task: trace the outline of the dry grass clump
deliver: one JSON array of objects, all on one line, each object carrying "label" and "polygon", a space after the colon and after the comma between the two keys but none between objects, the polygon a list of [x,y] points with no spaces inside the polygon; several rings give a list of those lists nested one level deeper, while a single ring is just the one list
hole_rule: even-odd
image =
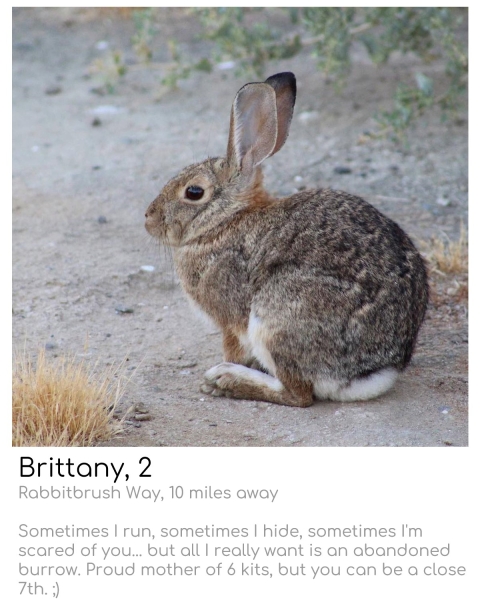
[{"label": "dry grass clump", "polygon": [[462,225],[458,240],[453,241],[446,237],[442,239],[438,237],[432,238],[426,248],[426,257],[430,264],[432,269],[444,274],[460,275],[468,273],[468,244],[467,233]]},{"label": "dry grass clump", "polygon": [[13,411],[12,446],[90,446],[100,441],[108,439],[121,429],[120,423],[113,423],[112,414],[121,394],[120,382],[114,380],[115,372],[108,372],[100,378],[93,375],[83,363],[66,357],[50,362],[46,357],[44,351],[40,351],[35,364],[33,360],[23,355],[14,358],[13,379]]},{"label": "dry grass clump", "polygon": [[452,240],[445,235],[441,237],[432,237],[430,241],[421,243],[422,249],[429,266],[431,289],[431,303],[437,307],[447,305],[451,307],[455,304],[464,307],[468,304],[468,240],[465,226],[461,225],[458,240]]}]

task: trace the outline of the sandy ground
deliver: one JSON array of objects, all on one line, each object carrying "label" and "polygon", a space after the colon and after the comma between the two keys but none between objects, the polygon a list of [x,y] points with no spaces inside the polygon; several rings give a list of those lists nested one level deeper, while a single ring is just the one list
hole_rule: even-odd
[{"label": "sandy ground", "polygon": [[[221,361],[221,335],[196,318],[181,291],[168,253],[144,232],[144,210],[170,177],[190,162],[225,153],[231,99],[245,80],[235,79],[231,71],[197,74],[182,83],[179,90],[160,95],[161,66],[170,61],[163,39],[177,36],[185,53],[200,53],[203,45],[191,39],[195,25],[175,12],[165,12],[154,57],[156,68],[131,68],[112,94],[101,95],[102,77],[89,75],[89,65],[107,52],[98,41],[123,51],[127,62],[135,62],[130,42],[133,31],[131,20],[79,9],[15,9],[13,31],[13,346],[34,353],[46,346],[48,355],[78,355],[100,372],[125,360],[125,374],[131,377],[122,400],[122,410],[142,401],[151,420],[126,423],[125,432],[107,445],[138,446],[467,446],[467,310],[465,294],[457,293],[459,277],[434,275],[432,279],[432,300],[414,359],[391,393],[378,400],[351,404],[318,402],[308,409],[294,409],[265,403],[206,397],[199,390],[203,371]],[[467,214],[467,114],[445,124],[434,114],[409,134],[408,145],[397,146],[387,140],[359,143],[362,133],[373,128],[372,112],[389,106],[397,81],[418,69],[415,59],[397,56],[391,64],[376,68],[358,51],[351,76],[341,96],[322,78],[306,55],[272,65],[271,72],[293,70],[299,83],[296,110],[287,146],[264,166],[268,188],[283,196],[303,187],[333,187],[363,196],[395,220],[419,243],[434,235],[456,237]],[[443,66],[433,62],[424,72],[440,72]],[[334,168],[347,167],[351,172],[340,174]]]}]

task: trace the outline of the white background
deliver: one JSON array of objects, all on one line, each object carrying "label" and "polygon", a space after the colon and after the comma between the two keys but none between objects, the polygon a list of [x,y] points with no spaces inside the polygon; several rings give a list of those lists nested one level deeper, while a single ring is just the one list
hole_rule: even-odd
[{"label": "white background", "polygon": [[[139,593],[146,598],[191,595],[213,598],[241,598],[274,593],[277,598],[289,598],[304,593],[334,598],[423,598],[472,600],[478,597],[479,582],[478,489],[478,465],[473,463],[473,450],[465,448],[414,449],[335,449],[331,448],[291,449],[194,449],[149,448],[145,449],[15,449],[10,452],[10,482],[5,491],[12,511],[8,524],[9,556],[9,598],[17,598],[20,580],[39,581],[51,598],[54,580],[60,583],[60,598],[102,597],[106,593],[116,598],[128,598]],[[90,576],[39,578],[25,578],[18,575],[18,564],[81,564],[89,560],[99,565],[142,564],[163,564],[176,559],[103,559],[98,552],[95,559],[38,558],[26,560],[18,557],[18,546],[51,546],[75,544],[76,549],[97,542],[98,546],[158,545],[163,547],[181,541],[161,539],[157,534],[155,540],[73,539],[21,539],[18,527],[20,523],[33,527],[112,527],[116,523],[123,527],[149,527],[156,533],[162,527],[203,527],[208,524],[223,527],[251,527],[258,524],[298,527],[304,532],[310,527],[395,527],[398,531],[403,523],[423,529],[422,540],[378,539],[301,539],[306,550],[312,541],[318,546],[363,544],[393,546],[405,543],[431,547],[450,545],[450,556],[443,558],[398,558],[296,559],[240,559],[247,563],[269,564],[274,574],[278,562],[291,565],[349,564],[376,565],[381,572],[381,563],[405,566],[416,564],[420,569],[429,564],[463,566],[468,570],[465,576],[385,576],[301,577],[231,577],[224,572],[234,559],[225,558],[177,559],[177,564],[223,565],[222,575],[189,577]],[[31,456],[38,461],[61,458],[78,462],[126,462],[118,484],[123,500],[17,500],[19,484],[32,488],[74,486],[85,488],[109,488],[114,480],[49,477],[20,479],[20,456]],[[187,489],[208,487],[232,490],[231,500],[170,500],[168,487],[179,485]],[[164,502],[125,499],[124,472],[130,475],[128,484],[162,490]],[[275,502],[233,499],[238,488],[279,489]],[[141,456],[151,457],[151,478],[138,478]],[[210,538],[210,546],[238,546],[247,540]],[[271,540],[271,545],[295,546],[300,541],[290,538]],[[261,545],[265,540],[249,540],[252,545]]]}]

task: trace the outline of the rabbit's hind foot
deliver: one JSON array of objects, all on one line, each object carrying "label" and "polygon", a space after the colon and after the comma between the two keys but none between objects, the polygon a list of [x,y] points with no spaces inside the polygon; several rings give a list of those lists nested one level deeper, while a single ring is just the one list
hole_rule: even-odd
[{"label": "rabbit's hind foot", "polygon": [[310,406],[313,402],[312,386],[299,381],[289,380],[288,388],[278,379],[268,374],[245,366],[227,362],[223,362],[208,370],[205,374],[205,383],[201,386],[201,390],[214,396],[225,396],[233,398],[265,401],[288,406],[303,407]]}]

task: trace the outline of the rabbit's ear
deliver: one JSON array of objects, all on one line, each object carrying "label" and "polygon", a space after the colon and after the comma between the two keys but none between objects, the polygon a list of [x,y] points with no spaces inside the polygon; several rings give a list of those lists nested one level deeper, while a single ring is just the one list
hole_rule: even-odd
[{"label": "rabbit's ear", "polygon": [[277,140],[272,154],[276,153],[284,144],[287,138],[292,117],[296,98],[296,79],[294,74],[290,72],[282,72],[268,78],[265,83],[270,85],[274,89],[276,97],[277,113]]},{"label": "rabbit's ear", "polygon": [[264,160],[273,153],[277,138],[277,121],[276,98],[273,87],[264,83],[251,83],[242,87],[237,94],[232,107],[230,123],[230,130],[227,154],[228,163],[235,164],[242,172],[249,173]]},{"label": "rabbit's ear", "polygon": [[251,83],[242,87],[236,95],[231,111],[230,130],[227,154],[228,163],[234,164],[245,173],[250,172],[267,158],[277,152],[283,145],[287,137],[296,97],[296,85],[295,76],[291,73],[286,72],[272,76],[263,83]]}]

